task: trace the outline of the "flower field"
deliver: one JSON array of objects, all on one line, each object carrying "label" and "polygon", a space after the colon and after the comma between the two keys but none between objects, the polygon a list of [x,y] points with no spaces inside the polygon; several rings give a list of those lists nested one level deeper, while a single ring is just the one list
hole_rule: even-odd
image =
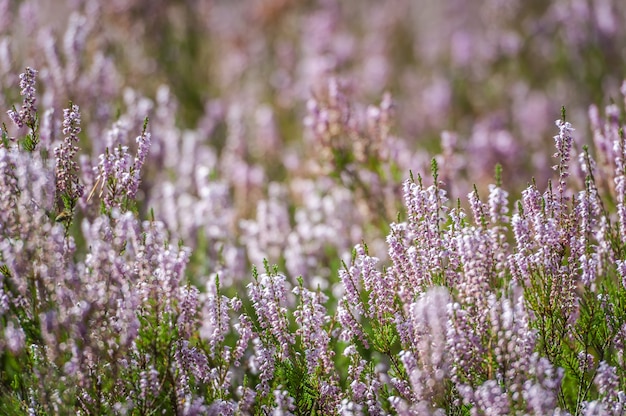
[{"label": "flower field", "polygon": [[375,0],[108,0],[0,0],[0,311],[0,415],[626,415],[626,64],[626,11],[619,0],[445,0],[439,1]]}]

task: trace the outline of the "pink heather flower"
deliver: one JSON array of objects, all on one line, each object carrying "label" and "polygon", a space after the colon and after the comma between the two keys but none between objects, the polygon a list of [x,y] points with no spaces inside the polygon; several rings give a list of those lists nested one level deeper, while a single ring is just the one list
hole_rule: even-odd
[{"label": "pink heather flower", "polygon": [[287,391],[283,390],[274,390],[273,394],[274,396],[274,400],[276,405],[272,411],[272,416],[292,416],[295,414],[291,412],[296,412],[295,399],[291,397]]},{"label": "pink heather flower", "polygon": [[557,151],[553,156],[558,159],[559,163],[552,168],[558,171],[559,177],[558,191],[559,199],[558,203],[559,205],[559,212],[563,211],[567,202],[565,194],[567,185],[566,180],[569,175],[569,162],[571,158],[571,151],[573,140],[572,134],[574,130],[569,122],[566,122],[562,120],[556,120],[555,123],[559,129],[559,134],[554,137]]},{"label": "pink heather flower", "polygon": [[29,67],[27,67],[24,73],[20,74],[20,86],[21,90],[20,94],[24,97],[22,107],[19,111],[11,110],[7,112],[9,116],[16,126],[20,128],[24,126],[34,127],[37,110],[36,103],[36,93],[35,84],[37,71]]},{"label": "pink heather flower", "polygon": [[77,78],[83,51],[86,43],[86,39],[89,29],[89,23],[88,18],[75,12],[70,15],[63,41],[63,45],[66,61],[65,73],[66,79],[71,85]]},{"label": "pink heather flower", "polygon": [[471,400],[474,406],[474,411],[478,414],[482,413],[492,415],[502,415],[502,416],[511,414],[511,411],[507,391],[495,380],[488,380],[473,391],[471,396]]},{"label": "pink heather flower", "polygon": [[622,415],[626,409],[625,393],[620,388],[620,380],[615,367],[611,366],[604,361],[601,361],[597,369],[597,373],[594,382],[601,397],[600,401],[607,415]]},{"label": "pink heather flower", "polygon": [[[366,251],[364,246],[360,244],[355,247],[354,251],[356,255],[349,269],[347,270],[340,270],[339,275],[345,289],[345,294],[346,298],[355,311],[371,319],[375,319],[382,324],[392,321],[395,314],[394,300],[395,290],[395,280],[392,275],[378,271],[375,266],[379,262],[378,258],[369,256]],[[365,308],[364,308],[359,299],[359,293],[362,286],[369,294],[369,299]]]},{"label": "pink heather flower", "polygon": [[301,296],[301,303],[298,308],[294,313],[296,323],[299,325],[296,335],[301,337],[301,342],[304,349],[307,368],[310,374],[314,374],[319,365],[322,369],[322,373],[326,373],[333,368],[333,354],[329,349],[330,337],[324,326],[330,319],[323,304],[328,301],[328,297],[319,291],[317,292],[312,292],[305,288],[296,287],[293,292]]},{"label": "pink heather flower", "polygon": [[489,303],[491,331],[498,339],[497,343],[493,348],[494,358],[498,366],[495,372],[497,378],[502,378],[506,381],[509,391],[519,393],[525,380],[524,374],[529,371],[529,361],[532,355],[536,340],[535,332],[531,329],[528,314],[524,306],[523,292],[517,288],[513,289],[517,299],[512,300],[505,298],[497,300],[495,295],[489,296]]},{"label": "pink heather flower", "polygon": [[367,256],[363,258],[364,262],[362,272],[361,271],[364,289],[369,292],[369,298],[366,316],[371,319],[376,319],[380,324],[391,323],[396,313],[396,308],[394,303],[396,288],[396,282],[391,273],[382,273],[373,267],[380,261],[375,257]]},{"label": "pink heather flower", "polygon": [[579,370],[584,373],[588,371],[593,367],[594,363],[594,356],[591,354],[582,351],[577,355],[579,366]]},{"label": "pink heather flower", "polygon": [[174,363],[173,367],[176,368],[176,377],[174,381],[175,385],[175,393],[178,405],[179,408],[182,403],[183,407],[185,403],[193,400],[190,382],[191,382],[189,374],[184,367],[181,367],[180,356],[179,352],[177,349],[174,355]]},{"label": "pink heather flower", "polygon": [[[190,395],[183,398],[182,404],[181,414],[185,416],[199,416],[208,414],[207,406],[204,403],[204,399],[201,397],[194,398]],[[235,404],[229,401],[217,400],[211,406],[212,409],[217,408],[218,414],[226,416],[230,416],[234,414]]]},{"label": "pink heather flower", "polygon": [[50,109],[45,110],[42,119],[39,136],[42,147],[49,151],[51,146],[56,140],[60,130],[59,121],[54,117],[55,113],[54,109],[50,108]]},{"label": "pink heather flower", "polygon": [[181,288],[179,296],[181,300],[179,306],[179,313],[177,321],[181,335],[186,339],[190,338],[198,323],[197,315],[198,315],[199,298],[200,292],[195,286],[188,285]]},{"label": "pink heather flower", "polygon": [[183,371],[193,376],[195,381],[207,384],[212,382],[216,384],[217,389],[223,392],[227,390],[228,386],[223,379],[217,379],[216,369],[212,368],[209,364],[208,358],[201,349],[191,346],[187,340],[179,340],[175,348],[174,359],[179,370]]},{"label": "pink heather flower", "polygon": [[352,305],[348,299],[344,296],[339,301],[337,309],[337,319],[341,326],[339,338],[343,341],[349,342],[354,340],[355,338],[362,342],[365,348],[369,349],[369,344],[365,335],[362,327],[355,316],[352,311]]},{"label": "pink heather flower", "polygon": [[626,261],[622,260],[616,260],[617,268],[618,273],[622,280],[622,285],[626,290]]},{"label": "pink heather flower", "polygon": [[585,152],[581,152],[578,156],[578,163],[580,167],[582,173],[588,176],[595,176],[597,169],[597,164],[594,158],[589,154]]},{"label": "pink heather flower", "polygon": [[56,159],[57,189],[59,194],[68,196],[70,199],[75,201],[83,195],[83,186],[80,184],[78,174],[79,169],[77,163],[74,159],[79,149],[76,145],[79,141],[78,135],[81,131],[80,122],[80,114],[78,106],[71,104],[70,108],[64,109],[63,133],[65,136],[64,140],[54,151]]},{"label": "pink heather flower", "polygon": [[259,376],[259,383],[256,388],[256,391],[263,397],[267,396],[270,391],[270,382],[274,376],[274,372],[275,368],[277,351],[274,345],[270,344],[264,344],[260,338],[254,338],[253,343],[254,355],[250,356],[249,363],[251,371]]},{"label": "pink heather flower", "polygon": [[216,280],[211,279],[207,285],[207,292],[203,294],[201,318],[200,320],[201,324],[199,331],[200,338],[208,343],[210,357],[214,359],[215,357],[219,356],[219,352],[225,337],[230,328],[229,309],[229,299],[218,292],[219,284]]},{"label": "pink heather flower", "polygon": [[621,327],[617,330],[613,340],[613,344],[616,351],[616,360],[618,365],[623,366],[624,364],[624,357],[626,334],[626,323],[623,323]]},{"label": "pink heather flower", "polygon": [[392,261],[393,280],[396,284],[398,296],[405,303],[411,303],[418,294],[433,284],[435,278],[443,278],[447,281],[453,278],[444,266],[454,249],[446,238],[441,238],[444,233],[441,229],[442,217],[448,210],[444,205],[447,199],[445,191],[434,185],[424,189],[421,183],[416,183],[411,180],[406,180],[403,187],[403,197],[407,212],[407,220],[405,224],[392,225],[391,232],[388,237],[389,247],[389,254]]},{"label": "pink heather flower", "polygon": [[140,172],[144,164],[151,145],[151,134],[145,130],[145,128],[141,135],[136,138],[137,146],[137,154],[134,160],[134,162],[129,172],[131,177],[128,186],[128,198],[135,198],[140,182]]},{"label": "pink heather flower", "polygon": [[[362,258],[357,257],[351,266],[347,270],[345,267],[339,270],[339,276],[344,290],[343,299],[345,299],[346,304],[355,312],[353,313],[360,315],[365,313],[360,297],[361,284],[360,267],[359,267],[362,263]],[[357,250],[361,246],[357,246]]]},{"label": "pink heather flower", "polygon": [[[362,316],[367,318],[374,319],[381,324],[390,323],[396,317],[396,309],[394,303],[396,280],[390,273],[383,274],[374,268],[379,259],[368,256],[363,245],[356,245],[355,250],[355,257],[350,267],[339,270],[339,275],[345,292],[339,303],[337,313],[338,319],[342,323],[341,338],[346,341],[356,337],[368,348],[369,344],[358,321]],[[363,289],[371,293],[367,304],[363,303],[360,298]],[[397,278],[407,278],[402,275]]]},{"label": "pink heather flower", "polygon": [[443,287],[433,287],[424,294],[414,303],[410,307],[411,314],[410,318],[414,332],[413,336],[414,344],[410,347],[420,358],[420,363],[425,371],[431,372],[430,376],[441,382],[444,375],[445,365],[445,351],[446,337],[448,325],[448,305],[450,301],[450,297],[447,290]]},{"label": "pink heather flower", "polygon": [[475,188],[474,191],[470,192],[467,196],[474,219],[475,224],[481,226],[486,220],[487,208],[484,203],[480,199],[478,193]]},{"label": "pink heather flower", "polygon": [[[577,225],[576,235],[572,236],[571,243],[571,251],[570,262],[575,265],[579,261],[581,274],[580,279],[582,284],[595,290],[595,281],[601,261],[602,252],[609,243],[605,241],[606,230],[604,230],[604,221],[596,189],[588,183],[586,189],[578,193],[574,214],[578,220]],[[597,240],[597,244],[592,244],[594,236]],[[597,220],[602,217],[602,221]]]},{"label": "pink heather flower", "polygon": [[281,274],[269,274],[265,273],[258,276],[255,281],[247,285],[248,293],[254,309],[257,315],[261,327],[266,333],[275,337],[278,342],[281,354],[284,356],[288,355],[289,348],[295,341],[294,336],[289,330],[289,324],[287,316],[287,288],[286,277]]},{"label": "pink heather flower", "polygon": [[[506,297],[499,299],[493,294],[489,296],[489,326],[486,332],[465,326],[463,315],[455,314],[453,329],[449,334],[451,352],[454,358],[453,365],[454,374],[453,378],[464,403],[472,405],[478,414],[499,414],[504,415],[519,412],[525,414],[542,414],[548,411],[556,410],[558,392],[563,374],[563,370],[554,368],[549,360],[539,356],[534,350],[536,345],[536,335],[530,324],[530,318],[524,304],[523,292],[520,288],[512,287],[513,300]],[[478,357],[483,358],[479,361],[468,361],[466,353],[472,350],[483,350]],[[479,373],[483,377],[488,376],[488,380],[478,385],[475,383],[480,380]],[[493,358],[487,362],[483,361],[486,356]]]},{"label": "pink heather flower", "polygon": [[267,200],[262,200],[257,203],[256,220],[245,220],[241,221],[241,227],[246,238],[244,240],[247,247],[248,255],[252,264],[259,266],[263,264],[263,260],[278,261],[285,247],[288,236],[291,230],[288,208],[285,198],[286,190],[283,186],[277,183],[272,183],[269,187],[269,196]]},{"label": "pink heather flower", "polygon": [[348,369],[348,375],[347,380],[350,386],[350,394],[348,398],[344,398],[339,406],[339,414],[351,414],[349,409],[366,409],[369,415],[382,415],[383,413],[380,407],[378,395],[382,385],[379,379],[376,370],[372,372],[366,360],[362,359],[358,353],[346,351],[343,355],[348,355],[351,363]]},{"label": "pink heather flower", "polygon": [[485,232],[482,228],[471,227],[467,227],[460,230],[455,239],[456,248],[459,256],[462,268],[463,274],[457,283],[457,288],[459,292],[459,298],[461,302],[470,305],[474,305],[480,309],[484,308],[487,297],[491,291],[491,283],[495,277],[495,264],[494,243],[489,233]]},{"label": "pink heather flower", "polygon": [[231,416],[243,414],[250,414],[245,412],[246,408],[240,406],[242,403],[236,403],[232,400],[226,401],[227,400],[215,399],[208,407],[204,405],[201,409],[196,411],[189,409],[185,415],[194,415],[227,416]]},{"label": "pink heather flower", "polygon": [[4,338],[5,344],[7,349],[14,354],[20,353],[25,346],[26,336],[21,326],[15,327],[13,321],[8,321],[4,330]]},{"label": "pink heather flower", "polygon": [[[524,214],[529,218],[531,235],[533,240],[533,252],[529,254],[530,262],[545,280],[542,286],[550,288],[549,298],[557,300],[557,306],[560,310],[560,316],[566,317],[568,326],[574,323],[577,311],[577,296],[576,289],[578,282],[578,274],[573,265],[563,265],[563,245],[571,243],[574,233],[574,227],[568,226],[569,219],[566,217],[565,206],[560,207],[558,212],[549,211],[549,207],[558,207],[550,202],[554,196],[549,190],[543,197],[538,196],[538,192],[535,187],[531,186],[523,194]],[[547,279],[551,279],[551,283],[547,283]],[[545,202],[545,209],[541,206]]]},{"label": "pink heather flower", "polygon": [[237,404],[237,408],[238,414],[252,414],[252,408],[254,405],[257,393],[252,389],[248,387],[240,386],[237,389],[237,395],[239,396],[239,400]]},{"label": "pink heather flower", "polygon": [[412,414],[431,414],[442,410],[437,410],[437,402],[446,392],[445,380],[449,380],[449,358],[447,353],[448,315],[450,297],[446,288],[440,287],[435,287],[422,294],[418,300],[409,306],[409,318],[407,324],[411,332],[405,339],[409,342],[400,354],[400,359],[408,376],[411,390],[403,395],[411,400],[407,403],[399,398],[394,399],[394,408],[404,410],[400,413],[412,411]]},{"label": "pink heather flower", "polygon": [[330,380],[322,379],[318,381],[319,388],[318,389],[320,395],[319,406],[320,412],[323,414],[331,414],[335,413],[341,401],[344,394],[342,390],[339,386],[335,375],[331,375]]},{"label": "pink heather flower", "polygon": [[621,240],[622,244],[626,244],[626,140],[623,133],[616,135],[613,145],[613,148],[615,167],[614,179],[615,185],[617,208],[618,220]]},{"label": "pink heather flower", "polygon": [[509,218],[508,215],[509,210],[508,207],[508,193],[500,187],[490,183],[489,188],[489,203],[488,201],[490,219],[492,224],[503,224],[507,223]]},{"label": "pink heather flower", "polygon": [[232,360],[235,366],[239,366],[241,358],[243,357],[250,341],[253,338],[254,334],[252,327],[252,323],[250,319],[247,315],[243,314],[239,318],[239,322],[234,325],[235,329],[239,335],[235,348],[232,351]]},{"label": "pink heather flower", "polygon": [[462,308],[459,303],[449,304],[449,313],[452,315],[451,324],[448,328],[447,338],[448,342],[448,351],[452,358],[453,364],[451,368],[451,380],[459,386],[461,386],[468,382],[472,383],[474,378],[480,374],[484,359],[487,353],[487,348],[482,341],[482,334],[486,333],[486,326],[483,318],[480,328],[476,329],[478,322],[476,314]]},{"label": "pink heather flower", "polygon": [[[406,245],[410,244],[408,240],[407,223],[392,223],[390,226],[390,231],[386,238],[388,249],[388,254],[392,264],[387,273],[392,274],[394,278],[398,280],[401,278],[411,282],[412,278],[417,276],[417,270],[412,270],[416,263],[409,260],[409,254],[412,254],[412,249],[407,249]],[[397,294],[406,302],[410,302],[413,296],[412,292],[406,294],[406,290],[401,291]]]},{"label": "pink heather flower", "polygon": [[100,161],[95,171],[98,171],[94,190],[91,192],[96,192],[100,195],[104,194],[103,199],[104,204],[109,210],[115,207],[123,207],[123,201],[134,200],[140,184],[140,172],[148,153],[151,144],[150,135],[144,125],[144,131],[136,139],[138,146],[137,155],[133,158],[129,152],[129,147],[121,144],[125,133],[120,123],[115,123],[108,135],[109,140],[114,146],[112,151],[108,148],[99,157]]}]

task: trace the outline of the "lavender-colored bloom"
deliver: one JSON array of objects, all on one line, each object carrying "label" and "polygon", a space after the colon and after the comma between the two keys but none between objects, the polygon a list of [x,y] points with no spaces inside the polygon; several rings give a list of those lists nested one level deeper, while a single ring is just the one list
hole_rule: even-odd
[{"label": "lavender-colored bloom", "polygon": [[197,328],[198,324],[198,318],[197,318],[199,303],[199,297],[200,293],[197,287],[189,285],[181,288],[179,296],[181,300],[179,307],[180,312],[178,316],[177,323],[179,327],[181,335],[186,339],[189,339]]},{"label": "lavender-colored bloom", "polygon": [[455,250],[450,239],[442,238],[443,232],[441,228],[442,216],[447,212],[445,191],[437,186],[432,185],[425,189],[421,184],[409,180],[404,182],[403,191],[403,197],[407,212],[407,219],[406,224],[392,225],[392,230],[388,238],[389,254],[392,261],[393,280],[399,297],[406,304],[412,303],[416,296],[434,283],[438,278],[451,283],[454,279],[454,271],[443,267],[445,263],[451,261],[449,257]]},{"label": "lavender-colored bloom", "polygon": [[301,297],[301,303],[298,308],[294,313],[295,321],[299,326],[295,336],[300,336],[302,345],[305,352],[305,357],[309,374],[314,374],[319,365],[322,369],[322,373],[327,373],[332,367],[332,359],[334,354],[329,350],[330,336],[323,326],[328,322],[329,318],[323,305],[328,300],[327,296],[320,292],[312,292],[305,288],[297,287],[293,291]]},{"label": "lavender-colored bloom", "polygon": [[[185,416],[202,416],[208,414],[208,410],[206,405],[204,403],[204,399],[201,397],[194,398],[188,397],[183,398],[183,405],[181,410],[181,414]],[[220,410],[218,414],[223,415],[233,415],[234,409],[234,404],[230,402],[222,401],[218,401],[214,406]]]},{"label": "lavender-colored bloom", "polygon": [[476,188],[474,191],[470,192],[467,196],[474,219],[475,224],[480,225],[484,224],[487,219],[487,207],[480,199]]},{"label": "lavender-colored bloom", "polygon": [[296,409],[295,402],[293,398],[289,396],[289,392],[284,390],[274,390],[273,394],[274,396],[274,400],[276,405],[272,411],[272,416],[293,416]]},{"label": "lavender-colored bloom", "polygon": [[348,380],[350,387],[350,392],[348,397],[343,399],[338,405],[339,410],[339,414],[364,414],[363,410],[372,415],[382,415],[383,411],[380,405],[380,401],[379,397],[382,384],[379,379],[379,375],[376,370],[372,371],[368,366],[368,362],[362,359],[358,353],[353,349],[347,349],[343,354],[349,356],[351,364],[348,368]]},{"label": "lavender-colored bloom", "polygon": [[[392,322],[395,312],[394,300],[396,280],[389,274],[383,274],[375,268],[380,259],[368,255],[364,246],[360,244],[354,248],[355,257],[349,269],[345,270],[340,270],[339,274],[345,290],[344,297],[352,307],[355,314],[363,314],[366,318],[375,319],[382,325]],[[360,291],[362,288],[369,293],[369,299],[367,305],[363,305],[360,300]]]},{"label": "lavender-colored bloom", "polygon": [[247,315],[242,314],[239,318],[239,322],[234,325],[235,329],[239,335],[237,342],[234,349],[232,351],[232,359],[235,366],[239,366],[241,358],[243,357],[250,341],[253,337],[254,333],[252,329],[252,323],[250,319]]},{"label": "lavender-colored bloom", "polygon": [[258,318],[262,330],[274,337],[278,341],[278,345],[281,356],[285,357],[289,355],[289,348],[295,341],[294,336],[289,330],[289,323],[287,317],[287,288],[286,277],[281,274],[271,274],[265,273],[258,276],[256,280],[247,286],[250,299]]},{"label": "lavender-colored bloom", "polygon": [[[394,304],[396,288],[396,281],[390,273],[383,273],[373,268],[379,261],[377,257],[363,256],[362,274],[363,286],[369,293],[369,298],[366,316],[370,319],[374,319],[382,325],[391,323],[396,313],[396,307]],[[360,256],[363,254],[359,253],[356,255]]]},{"label": "lavender-colored bloom", "polygon": [[[368,255],[363,245],[357,245],[354,250],[355,256],[349,268],[340,270],[339,275],[343,285],[344,292],[343,296],[339,301],[337,312],[337,317],[342,326],[340,338],[346,340],[350,340],[356,337],[362,342],[365,347],[369,349],[369,343],[366,338],[359,320],[363,318],[375,319],[382,326],[392,323],[396,314],[396,308],[393,304],[395,295],[394,290],[397,281],[389,274],[384,274],[374,269],[378,259]],[[361,292],[364,288],[371,294],[368,303],[361,302]]]},{"label": "lavender-colored bloom", "polygon": [[159,386],[159,382],[158,378],[159,374],[152,365],[148,371],[142,370],[139,375],[140,378],[139,383],[139,399],[145,403],[149,397],[157,394]]},{"label": "lavender-colored bloom", "polygon": [[337,309],[337,319],[341,326],[341,331],[338,339],[345,341],[351,341],[356,338],[363,344],[365,348],[369,348],[369,343],[365,335],[362,327],[356,318],[361,315],[354,316],[352,304],[345,296],[339,300],[339,303]]},{"label": "lavender-colored bloom", "polygon": [[[522,199],[523,215],[519,214],[514,215],[512,219],[512,225],[517,244],[513,259],[509,261],[514,276],[519,284],[526,287],[532,286],[534,290],[550,290],[541,295],[545,299],[553,299],[558,301],[550,307],[559,311],[558,316],[563,318],[568,326],[572,325],[576,319],[578,308],[578,296],[576,290],[578,282],[577,268],[574,263],[579,259],[570,258],[569,265],[565,260],[564,245],[570,244],[574,235],[575,228],[568,225],[571,221],[565,207],[554,201],[554,196],[549,190],[543,197],[533,184],[522,192]],[[539,278],[541,285],[536,283]]]},{"label": "lavender-colored bloom", "polygon": [[204,405],[196,411],[198,413],[191,413],[189,410],[187,414],[197,414],[198,416],[202,415],[217,416],[232,416],[236,414],[241,414],[236,411],[240,410],[237,404],[232,401],[217,399],[211,404],[208,408]]},{"label": "lavender-colored bloom", "polygon": [[65,74],[65,78],[68,83],[72,83],[76,81],[78,76],[81,63],[81,55],[85,47],[86,39],[89,29],[89,20],[84,16],[75,12],[70,15],[63,41],[63,47],[66,59]]},{"label": "lavender-colored bloom", "polygon": [[218,356],[224,339],[230,328],[229,307],[229,301],[227,297],[219,293],[219,283],[215,280],[211,279],[207,285],[207,292],[203,295],[201,316],[199,332],[200,337],[208,343],[210,357],[213,359]]},{"label": "lavender-colored bloom", "polygon": [[489,187],[489,211],[490,219],[492,224],[503,224],[507,223],[509,218],[508,215],[509,210],[508,207],[508,192],[498,186],[491,184]]},{"label": "lavender-colored bloom", "polygon": [[329,299],[321,291],[313,292],[303,287],[296,287],[293,292],[301,296],[301,302],[294,314],[296,322],[299,326],[295,336],[300,336],[302,347],[304,351],[308,374],[321,374],[318,380],[320,392],[320,409],[331,412],[336,408],[340,401],[339,381],[333,370],[333,362],[334,352],[330,347],[331,338],[325,326],[330,319],[323,304]]},{"label": "lavender-colored bloom", "polygon": [[47,109],[44,113],[42,119],[39,136],[41,145],[43,149],[49,150],[54,142],[57,140],[57,135],[59,134],[60,128],[59,122],[54,116],[55,114],[54,109]]},{"label": "lavender-colored bloom", "polygon": [[480,228],[470,227],[466,227],[459,232],[455,239],[456,246],[463,270],[463,277],[459,279],[457,286],[461,302],[470,305],[474,305],[480,310],[485,310],[486,300],[491,290],[491,284],[495,279],[495,266],[494,243],[490,235]]},{"label": "lavender-colored bloom", "polygon": [[361,246],[357,246],[357,256],[349,269],[344,268],[338,272],[344,290],[343,299],[345,299],[345,304],[350,306],[356,315],[360,315],[365,313],[363,305],[360,299],[360,292],[362,283],[361,279],[360,266],[363,261],[363,256],[364,252],[359,253],[358,251]]},{"label": "lavender-colored bloom", "polygon": [[625,289],[626,287],[626,261],[621,260],[617,260],[616,262],[617,266],[617,270],[622,280],[622,285]]},{"label": "lavender-colored bloom", "polygon": [[251,263],[257,266],[262,266],[264,259],[272,261],[278,261],[287,241],[287,236],[291,229],[287,204],[285,203],[286,188],[276,183],[269,185],[269,198],[266,200],[262,200],[257,203],[255,220],[242,220],[240,225],[244,233],[247,248]]},{"label": "lavender-colored bloom", "polygon": [[111,151],[107,146],[105,153],[100,155],[98,167],[93,170],[98,173],[88,199],[97,193],[103,199],[105,207],[110,210],[116,207],[127,209],[126,202],[134,199],[139,188],[141,168],[145,162],[151,144],[150,133],[146,131],[146,124],[141,135],[136,140],[138,146],[137,154],[134,158],[130,155],[128,146],[121,144],[125,142],[126,132],[124,124],[117,122],[108,133],[108,141],[113,146]]},{"label": "lavender-colored bloom", "polygon": [[151,144],[151,134],[145,130],[145,128],[141,135],[136,138],[137,146],[137,153],[130,171],[131,178],[128,187],[128,198],[134,198],[138,190],[140,182],[140,173],[149,151]]},{"label": "lavender-colored bloom", "polygon": [[16,126],[20,128],[25,125],[34,128],[37,110],[36,103],[36,91],[35,86],[37,71],[29,67],[27,67],[24,73],[20,74],[20,94],[24,97],[22,107],[19,111],[11,110],[7,112],[9,116]]},{"label": "lavender-colored bloom", "polygon": [[[465,317],[457,312],[453,324],[453,329],[449,333],[449,344],[453,358],[453,379],[464,402],[473,406],[473,413],[503,415],[519,411],[523,413],[538,414],[555,411],[557,404],[557,394],[563,375],[563,369],[555,369],[549,361],[533,352],[536,344],[536,334],[530,326],[529,315],[525,308],[521,289],[513,287],[512,291],[514,295],[513,299],[497,299],[495,295],[489,296],[489,326],[486,332],[472,334],[473,329],[463,325]],[[477,348],[481,349],[481,357],[491,357],[486,361],[467,361],[471,356],[466,353]],[[484,383],[475,384],[481,377],[475,378],[480,374],[488,379]]]},{"label": "lavender-colored bloom", "polygon": [[616,368],[601,360],[597,369],[597,373],[594,382],[597,388],[601,398],[593,402],[587,402],[583,404],[583,410],[582,414],[586,415],[609,415],[614,416],[623,415],[626,410],[626,395],[623,390],[620,390],[620,379],[616,372]]},{"label": "lavender-colored bloom", "polygon": [[623,323],[619,329],[616,332],[615,336],[613,340],[613,345],[615,349],[616,353],[616,361],[619,366],[624,366],[624,357],[626,334],[626,323]]},{"label": "lavender-colored bloom", "polygon": [[559,160],[559,164],[554,166],[554,169],[558,171],[559,177],[559,184],[558,188],[559,198],[559,203],[563,206],[566,202],[565,198],[566,180],[569,175],[569,163],[571,156],[571,151],[573,139],[572,134],[574,130],[569,122],[565,122],[564,120],[556,120],[555,123],[559,129],[559,135],[554,136],[557,152],[553,155]]},{"label": "lavender-colored bloom", "polygon": [[227,380],[222,380],[217,377],[218,373],[217,369],[211,368],[207,357],[204,352],[196,347],[191,346],[188,341],[179,341],[175,347],[174,360],[180,372],[184,372],[189,376],[193,376],[194,380],[205,384],[214,384],[216,388],[219,392],[224,393],[228,388]]},{"label": "lavender-colored bloom", "polygon": [[71,104],[70,108],[64,109],[63,132],[65,136],[64,140],[54,151],[56,161],[57,191],[59,195],[65,195],[75,202],[83,195],[83,185],[81,185],[78,175],[79,168],[77,163],[75,157],[79,149],[77,146],[79,139],[78,135],[81,130],[80,124],[81,120],[79,108],[77,105]]},{"label": "lavender-colored bloom", "polygon": [[253,339],[254,355],[250,357],[249,364],[253,374],[258,374],[260,381],[255,390],[263,397],[267,396],[270,392],[270,382],[274,375],[277,351],[276,347],[271,344],[264,344],[260,338]]},{"label": "lavender-colored bloom", "polygon": [[408,323],[411,331],[410,336],[406,337],[411,343],[405,346],[405,350],[400,353],[400,359],[408,376],[410,387],[410,392],[403,392],[402,388],[398,391],[410,400],[406,402],[397,397],[392,402],[395,409],[401,414],[440,414],[443,410],[437,408],[437,403],[445,394],[446,389],[445,382],[450,378],[449,370],[450,358],[447,353],[447,339],[449,323],[448,308],[450,297],[447,290],[441,287],[436,287],[430,289],[408,308],[410,312]]},{"label": "lavender-colored bloom", "polygon": [[16,327],[12,321],[8,321],[4,329],[4,344],[6,345],[6,349],[14,354],[20,353],[25,346],[26,336],[23,330],[20,326]]},{"label": "lavender-colored bloom", "polygon": [[237,411],[243,414],[251,413],[256,397],[257,393],[253,389],[242,386],[237,387],[237,393],[240,398],[237,404]]},{"label": "lavender-colored bloom", "polygon": [[[595,282],[601,262],[602,251],[606,248],[605,233],[603,229],[604,221],[597,221],[601,216],[600,202],[597,193],[596,189],[588,184],[587,189],[579,192],[576,206],[574,212],[578,219],[578,226],[577,235],[572,237],[571,242],[571,252],[570,261],[574,264],[579,261],[581,273],[580,279],[582,284],[590,288],[595,292]],[[598,240],[598,245],[592,240],[594,237]]]},{"label": "lavender-colored bloom", "polygon": [[616,196],[618,221],[621,239],[622,244],[626,244],[626,140],[623,132],[618,134],[613,143],[613,148],[615,167],[614,179]]}]

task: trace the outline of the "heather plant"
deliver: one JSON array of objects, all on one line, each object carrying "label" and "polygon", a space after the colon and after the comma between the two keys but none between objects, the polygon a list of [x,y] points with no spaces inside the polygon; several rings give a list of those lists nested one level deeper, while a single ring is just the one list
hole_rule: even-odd
[{"label": "heather plant", "polygon": [[[60,112],[68,100],[82,95],[85,125],[92,137],[101,136],[124,103],[122,90],[129,86],[148,97],[156,97],[163,83],[169,86],[178,106],[179,125],[193,130],[214,123],[223,124],[232,110],[240,115],[243,142],[250,142],[246,161],[271,171],[270,180],[284,179],[283,158],[287,153],[307,155],[299,139],[299,123],[312,92],[323,89],[329,77],[352,82],[359,102],[374,102],[389,90],[397,103],[396,119],[411,151],[447,151],[457,160],[459,171],[448,177],[446,186],[459,188],[454,199],[468,192],[475,182],[482,191],[490,182],[495,162],[503,164],[507,172],[524,172],[507,178],[510,188],[523,189],[528,176],[544,181],[550,175],[545,139],[561,104],[565,103],[584,129],[582,114],[589,102],[598,102],[617,88],[622,77],[624,13],[618,0],[532,2],[473,1],[447,0],[427,6],[406,0],[392,0],[388,7],[373,1],[357,2],[319,1],[312,4],[280,0],[260,0],[248,5],[217,1],[172,3],[137,1],[88,1],[51,3],[39,0],[4,2],[0,31],[2,60],[0,77],[7,108],[14,102],[16,76],[25,65],[41,68],[40,76],[47,86],[41,100]],[[227,144],[221,126],[210,132],[201,132],[219,151]],[[442,130],[457,131],[454,145],[445,149],[437,140]],[[423,172],[424,167],[413,164],[412,169]],[[153,130],[154,138],[162,132]]]}]

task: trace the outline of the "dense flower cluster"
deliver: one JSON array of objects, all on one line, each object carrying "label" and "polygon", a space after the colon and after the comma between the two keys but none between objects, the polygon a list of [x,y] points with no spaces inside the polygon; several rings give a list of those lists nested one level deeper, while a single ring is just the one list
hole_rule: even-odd
[{"label": "dense flower cluster", "polygon": [[64,110],[63,129],[62,131],[65,138],[61,144],[54,149],[54,154],[57,161],[56,171],[57,181],[56,187],[59,199],[63,198],[72,202],[65,208],[73,208],[75,203],[83,194],[83,186],[80,182],[78,174],[79,167],[75,159],[79,149],[77,145],[79,141],[78,134],[82,131],[80,126],[81,120],[78,106],[70,103],[70,107]]}]

